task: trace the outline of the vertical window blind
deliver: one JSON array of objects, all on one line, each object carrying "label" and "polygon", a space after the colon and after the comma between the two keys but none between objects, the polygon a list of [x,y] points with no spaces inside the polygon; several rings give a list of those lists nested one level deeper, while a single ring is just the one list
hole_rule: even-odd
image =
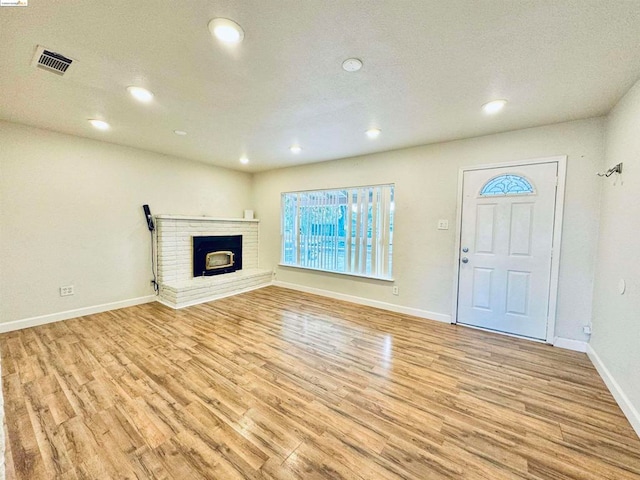
[{"label": "vertical window blind", "polygon": [[386,279],[392,277],[392,261],[394,202],[394,184],[388,184],[327,190],[320,190],[282,193],[282,217],[281,230],[282,244],[281,263],[285,265]]}]

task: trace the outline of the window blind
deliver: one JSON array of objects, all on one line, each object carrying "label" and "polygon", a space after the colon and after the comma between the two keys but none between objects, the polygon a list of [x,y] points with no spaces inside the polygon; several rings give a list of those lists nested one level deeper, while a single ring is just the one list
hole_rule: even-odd
[{"label": "window blind", "polygon": [[327,190],[282,193],[282,264],[333,272],[361,275],[379,278],[391,278],[392,272],[393,221],[394,213],[394,184],[388,184]]}]

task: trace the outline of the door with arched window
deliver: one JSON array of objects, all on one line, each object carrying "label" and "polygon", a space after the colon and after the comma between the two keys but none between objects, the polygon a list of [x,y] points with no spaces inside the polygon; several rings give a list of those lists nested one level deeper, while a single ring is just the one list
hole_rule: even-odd
[{"label": "door with arched window", "polygon": [[546,340],[549,305],[558,166],[557,162],[465,171],[463,175],[463,191],[460,243],[457,322],[464,324],[542,340]]}]

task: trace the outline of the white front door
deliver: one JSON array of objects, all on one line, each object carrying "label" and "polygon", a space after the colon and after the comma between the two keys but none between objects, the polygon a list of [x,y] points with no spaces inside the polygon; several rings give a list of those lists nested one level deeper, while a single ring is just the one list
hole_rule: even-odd
[{"label": "white front door", "polygon": [[556,162],[465,171],[463,175],[463,190],[458,299],[458,323],[489,329],[542,340],[546,340],[550,289],[551,267],[558,167]]}]

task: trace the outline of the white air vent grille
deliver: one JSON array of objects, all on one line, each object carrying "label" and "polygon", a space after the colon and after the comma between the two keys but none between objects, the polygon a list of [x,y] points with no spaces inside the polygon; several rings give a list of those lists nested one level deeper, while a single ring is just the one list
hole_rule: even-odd
[{"label": "white air vent grille", "polygon": [[39,68],[61,75],[65,74],[71,66],[74,60],[40,46],[38,46],[32,63]]}]

